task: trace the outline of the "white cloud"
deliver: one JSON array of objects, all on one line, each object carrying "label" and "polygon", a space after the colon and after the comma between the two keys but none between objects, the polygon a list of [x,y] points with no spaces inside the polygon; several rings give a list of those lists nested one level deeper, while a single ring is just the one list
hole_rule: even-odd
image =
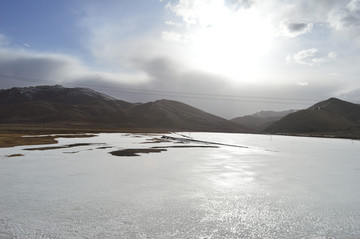
[{"label": "white cloud", "polygon": [[305,81],[296,83],[298,86],[308,86],[309,84],[309,82],[303,82]]},{"label": "white cloud", "polygon": [[292,56],[287,56],[287,62],[289,63],[293,61],[299,64],[307,65],[311,66],[318,65],[328,62],[336,58],[336,54],[335,52],[331,52],[325,55],[318,50],[319,49],[311,48],[313,49],[309,49],[301,51],[297,53]]},{"label": "white cloud", "polygon": [[180,23],[175,22],[171,21],[165,21],[165,24],[171,26],[182,27],[182,24]]},{"label": "white cloud", "polygon": [[6,36],[2,34],[0,34],[0,47],[3,46],[5,46],[9,44],[10,42],[9,38]]},{"label": "white cloud", "polygon": [[[249,1],[231,0],[181,0],[177,1],[164,1],[163,6],[165,10],[164,16],[154,28],[138,29],[137,18],[129,25],[126,19],[113,15],[102,16],[97,14],[87,16],[86,28],[89,29],[89,49],[93,52],[95,60],[111,69],[119,69],[145,75],[152,79],[147,84],[160,82],[164,90],[171,88],[171,84],[180,85],[185,90],[187,85],[194,85],[196,81],[201,85],[206,85],[206,78],[220,78],[225,84],[263,84],[269,82],[280,85],[284,82],[288,82],[291,74],[291,83],[294,87],[308,79],[312,83],[325,76],[329,72],[326,68],[330,64],[324,64],[335,59],[338,48],[329,50],[322,32],[328,33],[327,14],[333,9],[341,8],[342,4],[334,0],[321,0],[317,1],[305,0],[300,1],[266,0]],[[186,72],[197,72],[207,76],[192,82],[185,81],[183,77]],[[322,67],[308,68],[305,73],[297,64]],[[281,25],[285,38],[280,38],[275,35]],[[288,54],[287,62],[297,63],[284,67],[284,58]],[[162,67],[158,67],[158,59],[162,59]],[[322,51],[311,47],[321,45]],[[337,71],[342,73],[341,69],[335,68],[330,71]],[[171,64],[171,69],[166,68],[166,63]],[[101,24],[97,24],[97,19],[101,19]],[[198,87],[197,91],[202,92],[202,88]],[[131,34],[135,28],[137,34]],[[297,52],[298,48],[306,50]],[[181,84],[182,79],[186,84]]]},{"label": "white cloud", "polygon": [[347,5],[342,8],[333,9],[328,15],[328,21],[333,29],[341,33],[341,37],[346,36],[360,44],[360,27],[359,29],[360,21],[360,0],[351,0]]},{"label": "white cloud", "polygon": [[255,1],[253,0],[225,0],[225,4],[230,8],[235,11],[241,8],[249,8],[255,4]]},{"label": "white cloud", "polygon": [[332,52],[328,53],[328,56],[326,56],[330,59],[335,59],[337,56],[336,52]]},{"label": "white cloud", "polygon": [[328,76],[335,78],[335,77],[339,77],[340,75],[340,74],[336,72],[331,72],[333,73],[328,74]]},{"label": "white cloud", "polygon": [[[85,17],[85,28],[89,30],[88,40],[86,44],[98,63],[105,66],[110,70],[119,69],[140,73],[144,73],[143,69],[139,68],[134,59],[150,60],[160,57],[176,59],[180,68],[188,68],[185,70],[195,70],[206,71],[238,80],[246,81],[252,81],[261,74],[259,70],[270,65],[277,67],[284,63],[284,56],[289,55],[286,61],[309,65],[319,65],[334,59],[333,55],[325,55],[321,52],[312,53],[311,51],[288,55],[300,47],[304,49],[311,48],[310,44],[302,46],[304,38],[295,37],[306,34],[307,43],[321,42],[314,37],[322,38],[317,31],[327,27],[326,22],[328,12],[341,6],[337,0],[322,0],[316,1],[304,0],[300,1],[262,0],[253,1],[247,0],[180,0],[178,1],[164,1],[162,5],[165,9],[164,16],[154,28],[138,29],[138,17],[133,17],[130,22],[119,14],[102,16],[96,12],[90,12]],[[290,37],[288,38],[278,38],[275,33],[281,25],[281,35]],[[326,52],[330,52],[325,44],[322,48]],[[318,47],[319,43],[311,45]]]},{"label": "white cloud", "polygon": [[353,12],[358,12],[360,9],[360,1],[358,0],[353,0],[347,5],[348,9],[349,9]]},{"label": "white cloud", "polygon": [[178,4],[168,4],[167,7],[169,9],[173,12],[178,16],[182,18],[185,23],[189,25],[196,25],[209,26],[218,20],[218,17],[222,15],[222,12],[224,8],[224,1],[220,0],[211,1],[207,0],[179,0]]},{"label": "white cloud", "polygon": [[[112,0],[103,2],[93,1],[80,1],[86,5],[92,5],[80,13],[79,24],[85,34],[81,36],[84,48],[88,50],[91,56],[86,63],[79,58],[56,54],[43,54],[27,49],[24,45],[11,47],[23,47],[22,51],[9,50],[0,52],[0,70],[10,75],[19,75],[56,83],[79,82],[97,83],[106,86],[120,86],[137,85],[133,88],[168,91],[190,91],[207,94],[259,95],[291,97],[296,93],[297,97],[332,96],[332,92],[341,88],[345,85],[341,80],[358,83],[354,76],[359,75],[359,70],[354,69],[353,63],[359,61],[358,52],[354,51],[347,55],[343,52],[350,49],[341,41],[334,40],[331,30],[341,33],[345,31],[358,32],[356,25],[360,0],[347,1],[331,0],[178,0],[160,0],[153,9],[138,8],[136,1],[120,1]],[[0,45],[10,44],[8,38],[0,34]],[[205,100],[202,105],[209,109],[213,107]],[[336,57],[338,51],[342,58],[335,61]],[[338,72],[337,77],[331,76],[330,72]],[[240,111],[243,105],[232,108]],[[285,55],[288,63],[292,64],[284,65]],[[146,97],[135,95],[134,101],[141,97]],[[23,42],[23,38],[16,41]],[[4,83],[1,78],[0,85]],[[267,108],[262,106],[259,110]],[[193,103],[189,98],[188,103]]]},{"label": "white cloud", "polygon": [[162,32],[162,36],[161,34],[162,39],[169,41],[178,41],[178,42],[182,41],[186,41],[186,36],[183,35],[173,31],[169,32],[170,31],[166,31]]}]

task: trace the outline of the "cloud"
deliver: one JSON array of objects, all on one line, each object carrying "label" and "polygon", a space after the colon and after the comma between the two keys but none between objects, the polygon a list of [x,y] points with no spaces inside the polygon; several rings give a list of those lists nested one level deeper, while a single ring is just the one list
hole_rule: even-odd
[{"label": "cloud", "polygon": [[[295,99],[289,102],[286,98],[290,99],[299,97],[310,98],[314,95],[328,97],[333,88],[319,86],[305,87],[307,91],[298,90],[298,86],[285,85],[280,87],[277,83],[269,83],[262,85],[236,85],[227,83],[223,77],[208,73],[179,67],[179,62],[169,57],[162,57],[145,59],[139,58],[133,60],[133,64],[144,73],[140,74],[127,73],[112,73],[90,70],[80,59],[66,55],[50,54],[45,54],[22,50],[18,51],[0,49],[0,72],[7,75],[22,76],[19,86],[29,85],[60,84],[70,87],[89,87],[120,99],[132,102],[145,102],[162,98],[178,100],[215,114],[230,118],[266,109],[281,110],[295,105],[299,108],[311,105],[308,101],[304,102]],[[14,86],[14,82],[7,82],[7,80],[15,80],[11,78],[6,80],[1,76],[1,88],[6,88]],[[273,100],[280,96],[286,100]],[[230,107],[224,107],[225,103]]]},{"label": "cloud", "polygon": [[271,0],[267,1],[263,0],[264,1],[256,1],[256,3],[267,6],[266,10],[273,10],[273,13],[270,14],[281,21],[286,21],[298,23],[299,22],[308,22],[319,23],[327,21],[327,15],[332,11],[339,8],[343,7],[346,1],[332,0],[319,0],[315,1],[311,0],[295,0],[291,1],[275,0]]},{"label": "cloud", "polygon": [[76,58],[71,57],[63,55],[46,54],[36,53],[20,50],[0,49],[0,73],[8,75],[23,76],[41,80],[47,80],[51,79],[55,80],[62,80],[63,78],[67,78],[78,73],[81,68],[80,63]]},{"label": "cloud", "polygon": [[182,27],[182,24],[177,22],[169,21],[165,21],[165,24],[171,26]]},{"label": "cloud", "polygon": [[298,86],[308,86],[309,84],[309,82],[303,82],[305,81],[296,83]]},{"label": "cloud", "polygon": [[301,23],[289,23],[288,22],[287,27],[290,32],[301,32],[308,28],[308,26],[311,24]]},{"label": "cloud", "polygon": [[241,8],[245,8],[246,9],[252,7],[254,4],[255,3],[254,0],[225,0],[225,5],[229,7],[231,9],[236,11]]},{"label": "cloud", "polygon": [[226,88],[224,85],[224,78],[211,74],[204,72],[196,71],[188,69],[183,69],[179,68],[179,62],[173,59],[166,57],[160,57],[148,60],[138,59],[137,62],[138,67],[145,71],[152,80],[148,83],[152,85],[155,88],[186,90],[198,90],[202,89],[204,92],[208,91],[212,92],[221,91],[221,89]]},{"label": "cloud", "polygon": [[182,34],[180,34],[174,31],[165,31],[163,32],[162,32],[161,36],[163,40],[170,41],[175,41],[182,42],[180,41],[185,41],[188,39],[186,39],[187,37]]},{"label": "cloud", "polygon": [[307,65],[311,66],[318,65],[331,61],[331,60],[336,58],[336,54],[335,52],[331,52],[326,55],[322,54],[318,49],[312,48],[313,49],[309,49],[301,51],[297,53],[292,56],[287,56],[287,61],[289,64],[292,60],[293,61],[299,64]]},{"label": "cloud", "polygon": [[338,32],[342,33],[342,36],[346,36],[354,40],[360,45],[360,27],[359,29],[360,21],[360,0],[351,0],[346,6],[342,8],[334,9],[330,12],[328,16],[328,20],[330,24],[330,26]]},{"label": "cloud", "polygon": [[77,82],[77,83],[88,80],[96,80],[100,82],[112,82],[131,85],[138,84],[147,80],[147,76],[144,74],[120,73],[112,73],[101,71],[90,70],[82,61],[75,57],[59,54],[36,53],[36,52],[23,50],[5,49],[0,49],[0,61],[1,85],[2,88],[13,85],[14,81],[21,81],[21,83],[29,85],[44,84],[64,84]]},{"label": "cloud", "polygon": [[[195,25],[206,26],[210,26],[217,21],[218,17],[222,15],[224,10],[224,1],[220,1],[218,0],[214,1],[202,0],[179,0],[179,2],[175,4],[168,3],[166,7],[178,16],[181,17],[184,23],[190,26]],[[238,0],[239,4],[243,1],[239,1]],[[247,2],[249,1],[244,1]]]},{"label": "cloud", "polygon": [[9,44],[10,42],[10,41],[7,36],[6,36],[2,34],[0,34],[0,47],[3,46],[5,46]]},{"label": "cloud", "polygon": [[[0,49],[0,69],[4,74],[28,77],[28,84],[65,84],[65,86],[87,86],[111,95],[117,98],[133,102],[155,100],[162,98],[179,100],[216,114],[233,117],[266,109],[285,109],[293,106],[286,100],[273,104],[274,98],[329,98],[346,84],[339,80],[359,74],[348,62],[357,62],[358,58],[352,55],[344,59],[342,41],[334,42],[330,30],[341,32],[350,29],[356,33],[357,11],[357,1],[346,2],[337,0],[294,0],[187,0],[165,1],[143,1],[140,8],[138,1],[120,1],[113,0],[105,2],[89,1],[80,1],[84,5],[78,20],[82,44],[87,59],[66,55],[37,52],[34,43],[30,49],[22,46],[23,50]],[[337,17],[335,23],[340,24],[338,29],[328,23],[330,14]],[[335,60],[338,51],[343,65],[325,64]],[[5,35],[0,35],[0,47],[8,41]],[[1,88],[12,83],[0,78]],[[329,76],[330,72],[338,72],[342,77]],[[225,101],[217,99],[219,94],[221,99],[230,96],[236,96]],[[284,58],[288,54],[287,61],[294,64],[285,65]],[[317,103],[315,99],[312,103],[305,102],[304,107]],[[136,93],[122,89],[137,89]],[[250,102],[259,101],[256,105]],[[24,42],[23,38],[16,42]]]},{"label": "cloud", "polygon": [[291,22],[283,22],[281,25],[281,35],[287,36],[290,37],[294,37],[307,33],[311,32],[313,28],[313,24],[312,23],[308,23],[298,22],[299,23]]},{"label": "cloud", "polygon": [[[333,90],[331,83],[326,87],[316,84],[311,85],[307,82],[299,82],[299,84],[286,84],[281,86],[277,83],[268,82],[262,85],[253,85],[241,84],[237,85],[225,83],[227,80],[215,75],[197,71],[182,71],[177,68],[178,63],[172,59],[166,58],[159,58],[148,61],[138,62],[139,66],[151,77],[151,81],[143,85],[140,85],[138,89],[144,89],[144,94],[135,96],[137,100],[146,101],[159,99],[160,97],[169,99],[178,100],[189,104],[214,114],[229,118],[235,117],[256,112],[265,109],[280,110],[291,108],[305,108],[316,102],[315,98],[312,102],[310,99],[316,95],[319,99],[326,98],[331,95],[330,91]],[[300,86],[309,86],[307,87],[298,87]],[[151,90],[149,94],[145,93]],[[165,94],[160,93],[165,91]]]},{"label": "cloud", "polygon": [[358,26],[360,22],[360,0],[353,0],[348,4],[347,4],[345,8],[340,9],[336,9],[330,13],[330,22],[337,30],[341,30],[345,28],[358,28]]},{"label": "cloud", "polygon": [[350,101],[354,103],[360,104],[360,88],[354,87],[350,90],[348,90],[344,92],[340,93],[339,92],[339,97],[342,99]]}]

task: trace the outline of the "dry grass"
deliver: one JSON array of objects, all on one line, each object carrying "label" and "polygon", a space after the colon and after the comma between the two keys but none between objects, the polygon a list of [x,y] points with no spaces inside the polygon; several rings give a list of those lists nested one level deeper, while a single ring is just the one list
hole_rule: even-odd
[{"label": "dry grass", "polygon": [[[93,137],[97,135],[79,134],[60,135],[42,136],[25,136],[25,138],[23,134],[1,134],[0,132],[0,148],[17,146],[24,145],[36,145],[49,144],[53,144],[59,142],[55,139],[60,137],[63,138],[84,138]],[[68,146],[58,146],[45,148],[48,149],[55,149],[60,148],[69,147],[72,145]]]},{"label": "dry grass", "polygon": [[34,135],[57,134],[73,134],[96,133],[167,133],[170,131],[166,129],[130,128],[114,128],[106,127],[99,125],[70,126],[64,125],[37,125],[15,124],[0,124],[0,134],[7,133],[16,133],[26,135]]},{"label": "dry grass", "polygon": [[[116,128],[111,128],[101,127],[100,125],[96,125],[80,127],[60,126],[46,125],[4,124],[0,124],[0,148],[17,146],[24,145],[29,145],[52,144],[57,143],[56,138],[61,137],[73,138],[88,137],[92,137],[96,135],[89,135],[84,133],[167,133],[170,131],[159,129]],[[39,137],[38,135],[48,135]]]},{"label": "dry grass", "polygon": [[5,156],[10,158],[11,157],[20,157],[25,155],[21,154],[11,154],[13,155],[9,155]]},{"label": "dry grass", "polygon": [[46,144],[50,144],[57,143],[53,136],[35,137],[23,137],[23,134],[0,134],[0,148],[6,147],[10,147],[24,145],[31,145]]}]

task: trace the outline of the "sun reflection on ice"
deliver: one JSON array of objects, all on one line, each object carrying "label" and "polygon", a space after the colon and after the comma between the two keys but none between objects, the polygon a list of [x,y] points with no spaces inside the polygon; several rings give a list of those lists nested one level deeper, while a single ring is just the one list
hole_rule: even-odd
[{"label": "sun reflection on ice", "polygon": [[211,155],[207,166],[207,170],[210,174],[209,178],[212,182],[215,185],[228,188],[235,187],[238,185],[242,185],[250,183],[254,181],[256,174],[253,167],[247,158],[249,154],[251,155],[252,150],[246,149],[236,149],[228,147],[224,147],[220,152]]}]

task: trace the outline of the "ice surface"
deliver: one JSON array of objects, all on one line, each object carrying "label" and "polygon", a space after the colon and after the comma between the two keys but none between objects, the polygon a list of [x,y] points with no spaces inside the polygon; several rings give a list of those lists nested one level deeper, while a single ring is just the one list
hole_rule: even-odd
[{"label": "ice surface", "polygon": [[[0,238],[360,238],[360,163],[359,158],[360,142],[350,140],[240,134],[191,133],[193,139],[249,147],[243,148],[224,146],[217,148],[169,148],[164,152],[152,154],[143,154],[139,157],[119,157],[111,155],[110,151],[132,148],[145,148],[177,145],[175,141],[158,143],[150,140],[156,135],[104,134],[91,138],[60,138],[58,144],[46,146],[59,146],[80,143],[88,146],[40,151],[26,151],[25,148],[36,148],[40,146],[23,146],[0,149]],[[25,154],[19,157],[5,157],[13,154]]]}]

